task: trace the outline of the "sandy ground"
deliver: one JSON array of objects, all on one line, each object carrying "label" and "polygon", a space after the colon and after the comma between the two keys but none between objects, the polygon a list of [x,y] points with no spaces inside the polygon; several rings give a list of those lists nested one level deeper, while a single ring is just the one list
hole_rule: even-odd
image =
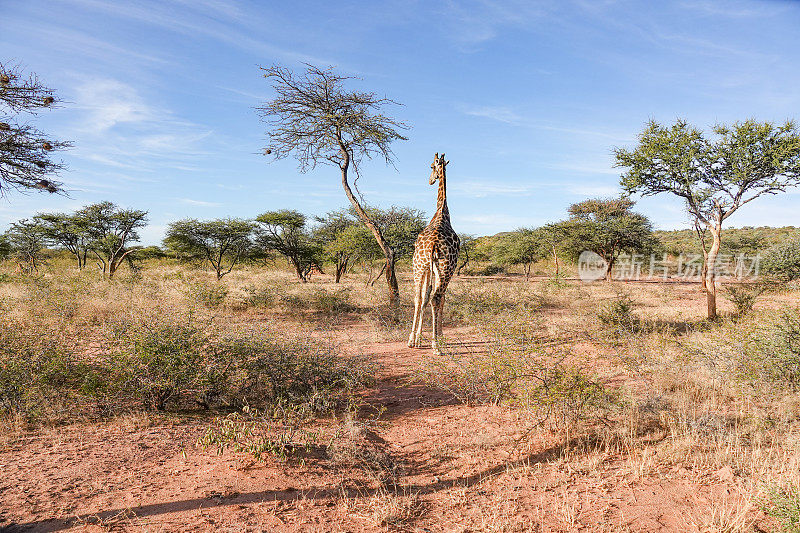
[{"label": "sandy ground", "polygon": [[[364,393],[367,404],[383,414],[366,428],[366,438],[395,462],[400,472],[396,487],[378,489],[357,469],[334,468],[323,458],[309,460],[303,465],[271,459],[266,464],[253,462],[247,455],[199,449],[195,444],[209,422],[206,416],[129,417],[102,424],[77,424],[25,433],[0,451],[0,531],[15,531],[505,531],[698,531],[718,513],[737,513],[742,481],[731,471],[699,472],[676,466],[632,468],[629,458],[602,453],[587,455],[571,454],[562,437],[539,431],[526,434],[528,427],[514,410],[495,406],[464,406],[438,391],[408,381],[426,350],[407,348],[404,342],[377,342],[365,327],[346,328],[346,349],[372,355],[384,365],[377,387]],[[757,525],[765,520],[754,510]]]}]

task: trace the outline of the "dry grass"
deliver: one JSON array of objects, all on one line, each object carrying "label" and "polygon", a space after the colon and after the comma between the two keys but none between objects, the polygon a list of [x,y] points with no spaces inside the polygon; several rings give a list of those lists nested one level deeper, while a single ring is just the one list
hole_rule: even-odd
[{"label": "dry grass", "polygon": [[[458,379],[474,381],[458,385],[471,394],[466,403],[495,402],[532,414],[525,427],[515,429],[514,454],[547,439],[566,445],[548,461],[580,476],[601,479],[613,462],[615,479],[631,483],[680,475],[701,485],[736,484],[740,492],[712,498],[710,506],[699,506],[684,519],[685,530],[731,532],[752,530],[762,500],[772,487],[800,487],[800,394],[792,384],[766,379],[756,364],[765,364],[753,347],[779,330],[771,329],[778,310],[797,313],[800,293],[790,290],[763,296],[747,316],[734,319],[734,305],[720,300],[720,308],[729,317],[711,324],[702,319],[705,302],[698,288],[692,285],[593,283],[455,278],[446,298],[447,326],[457,324],[467,338],[450,344],[455,355],[449,367],[440,359],[426,382],[443,384],[441,377],[462,365]],[[270,323],[310,337],[338,334],[344,339],[353,324],[368,330],[374,342],[399,342],[408,337],[411,303],[405,296],[398,310],[386,306],[384,285],[367,286],[361,276],[350,276],[339,286],[323,276],[301,285],[283,268],[242,267],[216,283],[212,273],[163,262],[148,263],[138,278],[124,272],[111,283],[92,271],[78,272],[53,260],[42,274],[28,278],[1,267],[0,306],[7,318],[58,339],[89,359],[103,355],[102,334],[123,316],[190,314],[196,321],[234,329]],[[402,489],[402,466],[369,436],[376,429],[352,417],[343,422],[327,451],[332,467],[359,471],[379,488],[367,496],[345,498],[340,502],[370,527],[404,529],[431,510],[425,496]],[[536,530],[540,521],[555,519],[563,530],[578,528],[589,510],[581,495],[565,487],[546,516],[523,519],[514,501],[482,502],[472,517],[473,529],[489,531]],[[580,399],[587,389],[558,388],[548,372],[556,367],[573,370],[598,387],[592,401]],[[440,504],[455,509],[468,508],[472,494],[466,487],[439,494]],[[3,442],[12,442],[25,427],[24,421],[6,418],[0,431]],[[150,425],[151,415],[133,411],[113,423],[138,428]],[[557,389],[560,395],[548,417],[552,424],[539,424],[541,410]],[[475,379],[495,379],[494,389],[475,392]],[[409,286],[408,272],[400,272],[403,289]],[[504,474],[538,476],[532,466],[530,472]]]}]

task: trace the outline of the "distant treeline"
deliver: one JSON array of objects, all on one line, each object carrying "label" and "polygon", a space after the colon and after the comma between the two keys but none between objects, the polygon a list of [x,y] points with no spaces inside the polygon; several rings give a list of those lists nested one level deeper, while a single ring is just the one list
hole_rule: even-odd
[{"label": "distant treeline", "polygon": [[[788,226],[774,228],[767,226],[754,227],[748,226],[740,228],[725,228],[725,238],[721,245],[721,253],[744,254],[754,254],[765,251],[771,247],[793,241],[800,240],[800,227]],[[690,253],[702,253],[701,242],[696,232],[690,229],[668,231],[658,230],[653,233],[663,246],[665,252],[674,255]]]}]

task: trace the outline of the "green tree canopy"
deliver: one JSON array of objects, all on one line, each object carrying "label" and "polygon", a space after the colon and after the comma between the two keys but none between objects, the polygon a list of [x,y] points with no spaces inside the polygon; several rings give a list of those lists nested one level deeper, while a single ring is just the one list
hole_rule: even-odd
[{"label": "green tree canopy", "polygon": [[493,262],[503,265],[521,265],[527,280],[534,263],[544,258],[549,251],[543,244],[536,230],[521,228],[516,231],[504,234],[495,241],[492,251]]},{"label": "green tree canopy", "polygon": [[255,241],[266,249],[272,250],[283,255],[294,268],[300,282],[307,282],[308,275],[314,267],[320,268],[322,247],[313,239],[306,227],[306,216],[294,210],[277,210],[263,213],[256,218],[257,225]]},{"label": "green tree canopy", "polygon": [[351,240],[347,232],[353,228],[357,227],[362,224],[346,210],[329,211],[324,217],[314,217],[318,224],[314,229],[313,236],[315,240],[319,242],[323,249],[323,259],[334,264],[334,282],[338,284],[350,265],[355,253],[354,249],[350,246]]},{"label": "green tree canopy", "polygon": [[44,229],[38,221],[34,219],[23,219],[12,224],[5,234],[6,239],[10,247],[11,255],[17,263],[22,271],[29,273],[37,270],[43,261],[43,254],[46,244],[46,238]]},{"label": "green tree canopy", "polygon": [[90,240],[88,219],[81,213],[66,214],[62,213],[42,213],[35,217],[42,227],[46,238],[49,243],[55,246],[64,248],[74,255],[79,269],[83,269],[86,264]]},{"label": "green tree canopy", "polygon": [[89,249],[97,259],[104,273],[108,273],[109,280],[113,277],[122,261],[136,249],[129,246],[140,239],[138,230],[146,226],[147,222],[147,212],[133,209],[122,209],[112,202],[106,201],[84,207],[75,214],[86,220],[89,239]]},{"label": "green tree canopy", "polygon": [[787,282],[800,279],[800,238],[774,246],[767,251],[761,261],[761,272],[766,275]]},{"label": "green tree canopy", "polygon": [[211,265],[215,272],[218,280],[232,271],[233,267],[245,256],[252,243],[250,238],[255,225],[249,221],[231,218],[202,221],[195,219],[184,219],[173,222],[168,227],[164,241],[164,246],[177,255],[204,259]]},{"label": "green tree canopy", "polygon": [[709,136],[681,119],[671,126],[665,126],[651,120],[639,136],[637,147],[631,149],[615,148],[616,166],[626,168],[620,183],[627,192],[649,196],[664,193],[672,194],[682,199],[696,226],[711,233],[711,243],[708,249],[703,246],[706,268],[705,284],[709,319],[716,317],[716,259],[720,249],[723,222],[742,206],[763,195],[776,194],[800,183],[800,134],[792,120],[777,126],[772,123],[748,120],[730,125],[717,125],[712,128],[713,136]]},{"label": "green tree canopy", "polygon": [[613,266],[621,253],[649,253],[658,247],[658,241],[653,234],[651,222],[643,215],[633,212],[634,202],[628,198],[623,197],[611,199],[590,199],[572,205],[568,210],[571,216],[568,220],[556,225],[549,226],[549,231],[556,237],[564,238],[563,245],[575,259],[585,250],[591,251],[603,258],[606,263],[606,279],[610,279]]}]

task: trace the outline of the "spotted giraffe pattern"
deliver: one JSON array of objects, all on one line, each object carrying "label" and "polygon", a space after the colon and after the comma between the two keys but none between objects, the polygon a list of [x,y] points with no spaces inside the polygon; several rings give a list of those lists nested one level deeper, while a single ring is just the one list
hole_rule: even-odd
[{"label": "spotted giraffe pattern", "polygon": [[408,343],[408,347],[420,347],[424,308],[431,303],[433,333],[432,346],[434,353],[439,354],[442,335],[442,318],[445,293],[450,280],[455,272],[460,245],[459,238],[450,223],[450,217],[446,199],[446,165],[450,162],[445,160],[445,156],[437,153],[431,166],[430,186],[439,181],[436,212],[428,225],[419,235],[415,243],[415,249],[412,262],[415,286],[414,299],[415,307],[412,327]]}]

